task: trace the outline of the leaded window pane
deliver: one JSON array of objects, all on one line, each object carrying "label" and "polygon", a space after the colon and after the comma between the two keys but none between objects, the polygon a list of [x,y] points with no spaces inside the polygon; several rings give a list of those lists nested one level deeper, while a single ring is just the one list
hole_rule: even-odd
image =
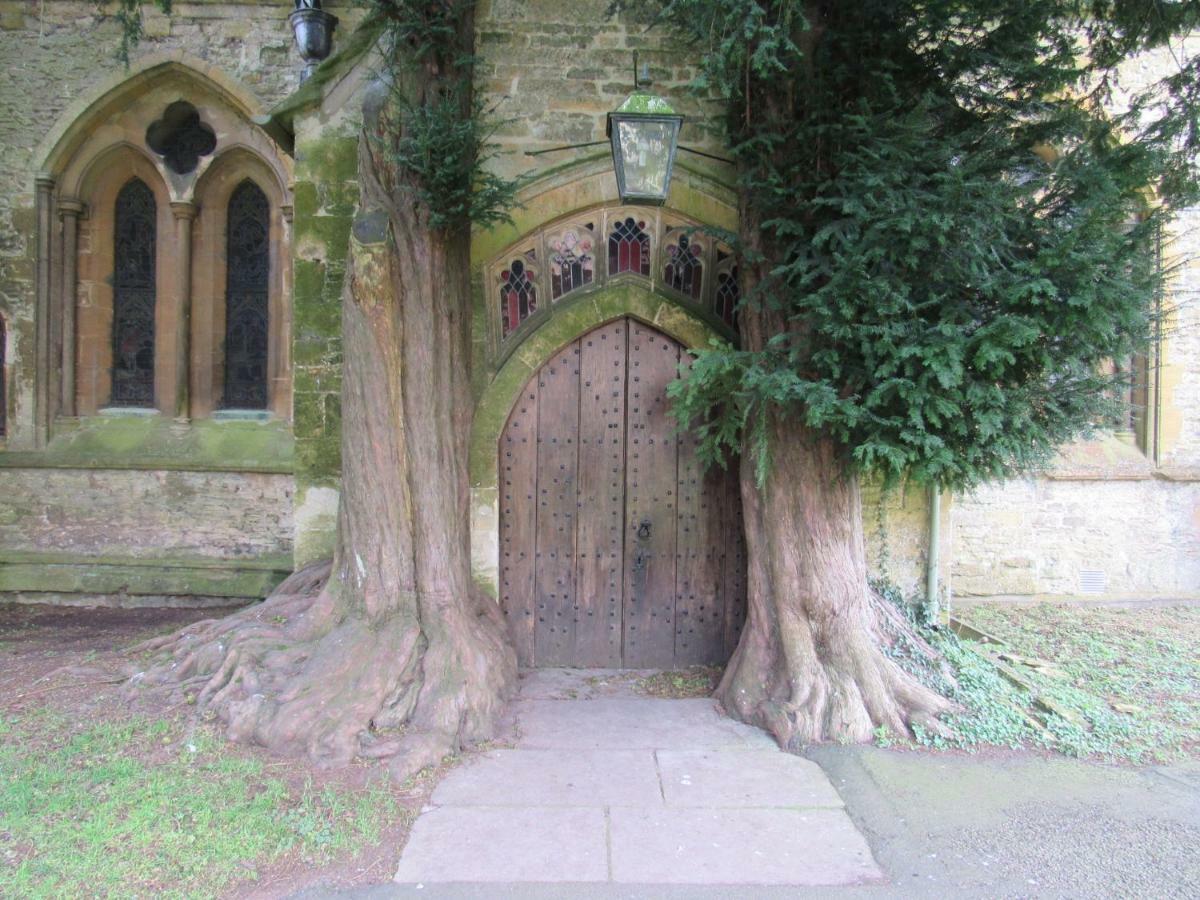
[{"label": "leaded window pane", "polygon": [[702,256],[703,248],[701,244],[686,232],[679,235],[677,240],[667,244],[664,274],[664,282],[669,288],[698,301],[701,297],[703,268]]},{"label": "leaded window pane", "polygon": [[224,407],[241,409],[265,409],[267,405],[268,316],[269,259],[269,204],[263,192],[251,181],[244,181],[234,191],[229,201],[227,219]]},{"label": "leaded window pane", "polygon": [[727,270],[719,273],[717,277],[717,285],[715,295],[715,313],[731,327],[736,328],[737,324],[736,319],[737,308],[740,301],[740,290],[737,267],[733,266]]},{"label": "leaded window pane", "polygon": [[550,283],[552,299],[556,300],[566,294],[592,283],[594,275],[594,224],[588,223],[581,225],[573,225],[565,229],[559,234],[548,238],[548,249],[550,265]]},{"label": "leaded window pane", "polygon": [[650,273],[650,240],[645,221],[639,221],[631,217],[622,220],[617,220],[608,237],[609,267],[609,274],[614,275],[624,272],[633,272],[648,277]]},{"label": "leaded window pane", "polygon": [[[500,274],[499,296],[502,336],[506,337],[537,310],[537,299],[535,275],[522,259],[514,259]],[[526,253],[527,258],[533,253]]]},{"label": "leaded window pane", "polygon": [[156,294],[156,203],[153,193],[145,183],[135,177],[122,188],[116,199],[115,220],[113,294],[113,352],[111,404],[115,406],[150,407],[154,406],[155,318]]}]

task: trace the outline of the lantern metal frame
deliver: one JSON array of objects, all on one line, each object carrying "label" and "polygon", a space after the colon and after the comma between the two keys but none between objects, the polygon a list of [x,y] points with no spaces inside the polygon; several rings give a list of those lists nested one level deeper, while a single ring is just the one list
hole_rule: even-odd
[{"label": "lantern metal frame", "polygon": [[[614,170],[621,202],[639,205],[664,205],[669,193],[676,155],[679,148],[678,136],[685,117],[676,113],[665,99],[643,90],[639,87],[616,110],[608,113],[606,121],[606,133],[612,149]],[[654,124],[670,126],[669,145],[662,193],[633,192],[627,189],[627,174],[628,162],[625,158],[619,137],[621,124],[628,124],[633,126]]]}]

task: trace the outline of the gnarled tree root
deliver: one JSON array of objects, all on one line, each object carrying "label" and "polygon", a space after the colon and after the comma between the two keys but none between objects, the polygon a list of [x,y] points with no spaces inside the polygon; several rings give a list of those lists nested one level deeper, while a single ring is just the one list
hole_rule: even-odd
[{"label": "gnarled tree root", "polygon": [[[151,696],[170,702],[194,701],[197,716],[212,715],[225,723],[230,740],[261,745],[283,755],[304,755],[320,767],[340,767],[356,758],[387,759],[391,774],[400,781],[470,744],[492,737],[516,676],[513,655],[494,636],[502,633],[485,619],[495,615],[484,597],[463,604],[418,597],[380,622],[347,613],[336,582],[330,582],[330,563],[313,565],[290,576],[267,600],[222,619],[203,621],[135,647],[131,653],[153,655],[151,666],[131,676],[126,691],[132,698]],[[422,610],[436,605],[443,619],[434,628],[422,627]]]},{"label": "gnarled tree root", "polygon": [[864,743],[872,740],[877,728],[884,727],[894,736],[912,735],[914,725],[929,733],[950,736],[953,731],[938,717],[957,708],[953,702],[920,682],[883,651],[903,641],[910,652],[923,657],[927,666],[940,669],[944,679],[953,680],[947,663],[889,603],[871,592],[872,628],[848,628],[835,640],[817,641],[806,627],[791,633],[787,647],[780,632],[769,633],[750,624],[715,694],[727,714],[770,732],[785,751],[798,752],[809,744],[825,742]]}]

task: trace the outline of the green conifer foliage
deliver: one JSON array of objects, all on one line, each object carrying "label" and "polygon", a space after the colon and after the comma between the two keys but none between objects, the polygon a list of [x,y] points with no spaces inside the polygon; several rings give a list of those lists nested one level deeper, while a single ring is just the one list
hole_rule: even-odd
[{"label": "green conifer foliage", "polygon": [[741,237],[747,308],[768,310],[774,326],[764,340],[704,350],[675,391],[677,414],[700,429],[708,458],[720,460],[748,435],[762,483],[770,472],[764,412],[773,410],[836,439],[850,470],[964,487],[1038,467],[1060,446],[1113,416],[1119,378],[1104,364],[1146,347],[1161,276],[1155,247],[1161,219],[1196,197],[1197,65],[1180,59],[1175,75],[1127,98],[1118,68],[1136,53],[1175,50],[1200,18],[1196,2],[1020,0],[862,0],[854,3],[747,0],[654,0],[638,7],[691,43],[704,62],[698,87],[728,99],[728,126],[746,212]]}]

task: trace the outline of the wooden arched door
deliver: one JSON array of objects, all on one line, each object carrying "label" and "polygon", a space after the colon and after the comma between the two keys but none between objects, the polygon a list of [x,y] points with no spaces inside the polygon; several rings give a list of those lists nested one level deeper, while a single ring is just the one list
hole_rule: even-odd
[{"label": "wooden arched door", "polygon": [[676,668],[689,665],[725,663],[736,645],[745,616],[745,557],[736,472],[700,469],[691,436],[677,434],[665,391],[687,356],[677,341],[634,319],[622,319],[592,330],[559,352],[535,374],[520,395],[499,442],[501,603],[523,666],[548,666]]}]

